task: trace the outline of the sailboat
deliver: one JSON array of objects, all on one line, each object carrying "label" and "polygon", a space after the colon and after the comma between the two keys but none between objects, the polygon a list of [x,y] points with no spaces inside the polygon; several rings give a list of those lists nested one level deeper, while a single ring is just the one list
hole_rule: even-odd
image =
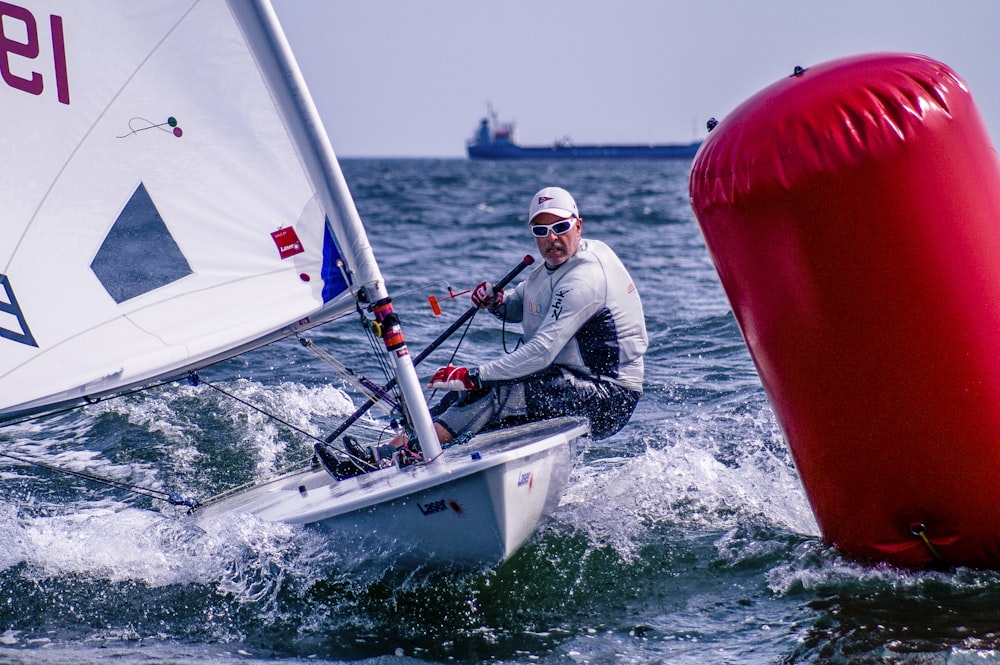
[{"label": "sailboat", "polygon": [[400,416],[421,443],[423,460],[339,480],[314,461],[204,504],[192,501],[192,520],[203,529],[245,513],[263,520],[316,526],[344,542],[396,544],[422,562],[497,564],[516,552],[557,504],[568,478],[577,446],[590,435],[586,419],[564,418],[485,433],[443,451],[438,444],[421,382],[374,253],[316,109],[271,6],[259,0],[98,0],[79,4],[40,0],[3,4],[1,28],[6,42],[0,89],[0,116],[5,124],[0,255],[0,423],[17,422],[158,383],[195,376],[199,369],[313,328],[359,320],[382,341]]}]

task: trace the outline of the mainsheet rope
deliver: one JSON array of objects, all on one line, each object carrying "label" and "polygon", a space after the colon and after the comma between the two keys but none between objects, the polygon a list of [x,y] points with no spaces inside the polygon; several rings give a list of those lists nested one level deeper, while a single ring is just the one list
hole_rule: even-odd
[{"label": "mainsheet rope", "polygon": [[197,500],[176,494],[136,485],[129,484],[93,474],[55,465],[36,459],[7,452],[0,452],[0,457],[5,457],[23,463],[60,473],[74,476],[100,484],[105,485],[169,503],[176,506],[185,506],[193,510],[201,505]]},{"label": "mainsheet rope", "polygon": [[268,412],[248,401],[210,382],[200,378],[196,372],[189,373],[188,381],[193,386],[203,384],[224,395],[265,416],[272,419],[314,441],[321,441],[322,439],[278,416]]}]

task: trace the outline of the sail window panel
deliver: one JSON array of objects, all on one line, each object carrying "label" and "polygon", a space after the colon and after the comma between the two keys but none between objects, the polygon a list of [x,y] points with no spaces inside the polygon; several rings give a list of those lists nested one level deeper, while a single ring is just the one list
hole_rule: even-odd
[{"label": "sail window panel", "polygon": [[121,303],[167,285],[191,274],[192,270],[144,186],[141,182],[119,215],[90,265],[91,269],[114,300]]}]

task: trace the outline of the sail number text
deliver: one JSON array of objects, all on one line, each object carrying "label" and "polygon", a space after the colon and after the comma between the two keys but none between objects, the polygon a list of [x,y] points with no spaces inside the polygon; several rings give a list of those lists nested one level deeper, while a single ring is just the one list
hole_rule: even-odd
[{"label": "sail number text", "polygon": [[[36,19],[28,9],[12,4],[0,1],[0,74],[7,86],[35,95],[42,95],[48,73],[44,75],[21,62],[22,59],[36,60],[41,52],[41,42]],[[53,76],[58,102],[70,105],[67,63],[62,17],[51,14],[48,19],[54,66]]]}]

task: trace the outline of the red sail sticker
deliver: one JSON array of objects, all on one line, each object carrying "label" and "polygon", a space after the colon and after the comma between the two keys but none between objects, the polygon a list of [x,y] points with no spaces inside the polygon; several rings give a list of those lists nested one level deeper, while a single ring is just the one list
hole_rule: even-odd
[{"label": "red sail sticker", "polygon": [[286,227],[272,233],[271,235],[278,249],[281,260],[304,252],[304,249],[293,227]]}]

